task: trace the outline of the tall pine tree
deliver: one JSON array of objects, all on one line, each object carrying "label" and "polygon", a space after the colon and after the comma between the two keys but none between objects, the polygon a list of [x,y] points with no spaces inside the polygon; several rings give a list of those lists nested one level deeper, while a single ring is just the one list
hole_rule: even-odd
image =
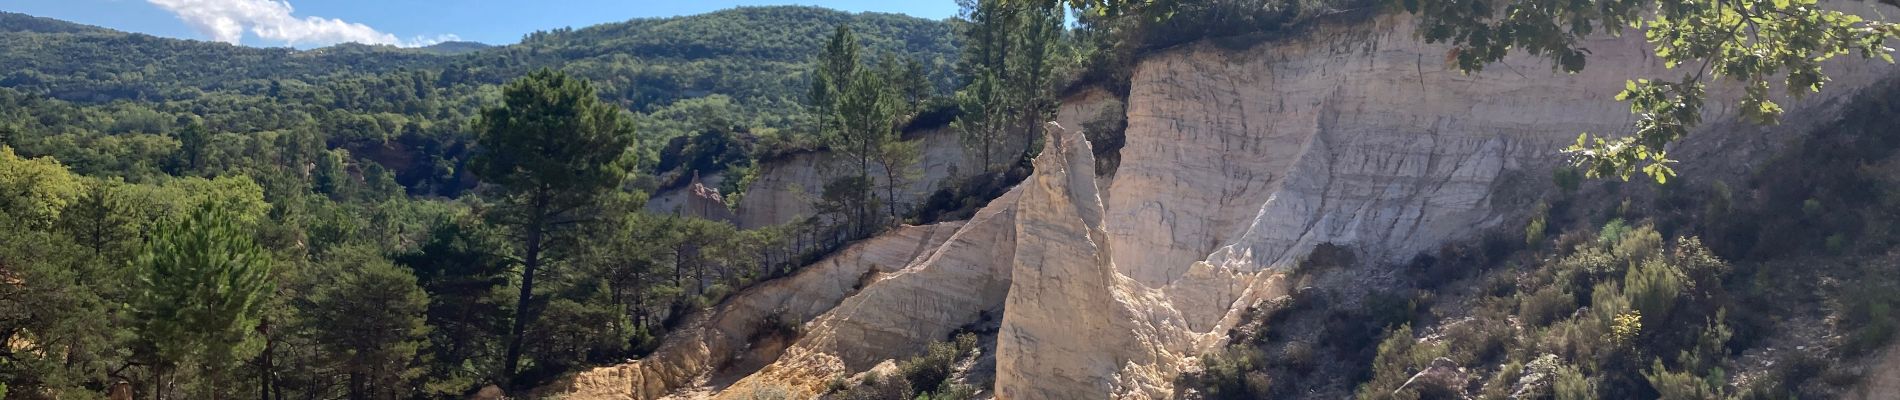
[{"label": "tall pine tree", "polygon": [[158,392],[162,397],[165,373],[178,367],[196,367],[204,374],[215,377],[221,375],[232,362],[249,358],[263,347],[256,334],[266,296],[273,292],[272,260],[253,238],[255,234],[239,225],[241,219],[225,201],[212,200],[203,202],[183,217],[162,225],[132,264],[138,280],[133,312],[144,351],[160,377]]},{"label": "tall pine tree", "polygon": [[625,112],[599,99],[592,84],[545,68],[507,85],[503,90],[504,105],[483,110],[477,125],[478,143],[483,149],[472,161],[472,170],[486,182],[496,185],[489,196],[498,204],[488,215],[495,223],[511,228],[520,245],[521,280],[503,371],[512,378],[520,364],[522,345],[527,326],[535,320],[539,306],[534,299],[536,274],[547,262],[549,253],[562,251],[569,242],[559,237],[579,224],[593,220],[592,208],[601,196],[623,184],[633,165],[629,150],[634,143],[632,123]]}]

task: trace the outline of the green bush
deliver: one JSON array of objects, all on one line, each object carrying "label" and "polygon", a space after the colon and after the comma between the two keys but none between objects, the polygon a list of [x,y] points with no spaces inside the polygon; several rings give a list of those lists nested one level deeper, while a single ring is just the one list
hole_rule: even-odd
[{"label": "green bush", "polygon": [[1555,286],[1549,286],[1538,290],[1528,295],[1520,295],[1518,299],[1518,314],[1524,322],[1534,327],[1546,326],[1561,319],[1569,317],[1578,308],[1574,295],[1565,291],[1563,287]]},{"label": "green bush", "polygon": [[1553,180],[1558,187],[1566,194],[1575,193],[1579,188],[1583,180],[1583,173],[1576,168],[1564,167],[1556,169],[1553,173]]},{"label": "green bush", "polygon": [[1842,233],[1836,233],[1825,238],[1824,246],[1828,253],[1835,254],[1844,254],[1847,249],[1849,243],[1846,234]]},{"label": "green bush", "polygon": [[1562,365],[1556,369],[1553,391],[1555,400],[1593,400],[1599,398],[1596,379],[1587,376],[1575,367],[1568,365]]},{"label": "green bush", "polygon": [[1860,284],[1839,295],[1843,308],[1841,321],[1848,334],[1845,339],[1846,351],[1854,353],[1868,352],[1882,347],[1891,342],[1900,324],[1896,323],[1893,304],[1900,295],[1875,284]]},{"label": "green bush", "polygon": [[1659,258],[1652,258],[1627,271],[1623,284],[1624,294],[1636,311],[1642,315],[1643,325],[1659,327],[1669,321],[1678,299],[1686,289],[1682,278],[1676,269]]},{"label": "green bush", "polygon": [[1620,217],[1606,223],[1599,232],[1598,241],[1602,243],[1611,244],[1618,242],[1631,230]]},{"label": "green bush", "polygon": [[974,351],[976,344],[976,336],[970,332],[956,336],[953,342],[939,342],[928,345],[925,353],[900,364],[900,369],[904,378],[917,393],[934,393],[951,391],[953,385],[949,380],[955,372],[956,364]]},{"label": "green bush", "polygon": [[1661,360],[1657,359],[1644,375],[1650,385],[1658,394],[1660,400],[1697,400],[1722,398],[1726,397],[1721,393],[1719,384],[1714,384],[1704,379],[1687,372],[1671,371],[1664,366]]},{"label": "green bush", "polygon": [[1549,211],[1548,205],[1544,203],[1539,203],[1525,229],[1525,244],[1534,248],[1545,242],[1548,227],[1547,222]]},{"label": "green bush", "polygon": [[1361,400],[1416,399],[1420,396],[1417,391],[1410,388],[1401,391],[1401,386],[1415,374],[1429,367],[1433,360],[1447,355],[1448,351],[1444,344],[1429,342],[1421,342],[1414,337],[1412,328],[1408,324],[1391,331],[1386,338],[1378,347],[1378,352],[1372,365],[1373,377],[1357,389],[1356,398]]},{"label": "green bush", "polygon": [[1473,318],[1445,329],[1442,340],[1447,342],[1452,359],[1464,364],[1489,364],[1503,356],[1508,347],[1515,341],[1516,333],[1508,320],[1508,316],[1501,311],[1478,311]]},{"label": "green bush", "polygon": [[1261,370],[1267,362],[1265,353],[1254,347],[1243,344],[1236,344],[1214,353],[1206,355],[1201,359],[1202,371],[1198,378],[1199,385],[1209,399],[1245,399],[1264,398],[1269,391],[1271,382]]}]

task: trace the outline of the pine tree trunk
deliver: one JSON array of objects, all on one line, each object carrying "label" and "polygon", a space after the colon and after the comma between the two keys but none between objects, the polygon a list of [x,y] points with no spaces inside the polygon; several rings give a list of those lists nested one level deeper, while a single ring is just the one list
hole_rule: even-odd
[{"label": "pine tree trunk", "polygon": [[349,391],[348,398],[351,400],[367,400],[369,397],[366,392],[366,386],[364,374],[360,372],[350,372],[348,375],[348,383]]},{"label": "pine tree trunk", "polygon": [[886,200],[890,214],[890,218],[889,222],[890,226],[896,226],[899,220],[898,216],[896,196],[895,192],[899,183],[898,179],[899,173],[897,166],[887,164],[885,167],[887,180],[886,184],[887,190],[887,198]]},{"label": "pine tree trunk", "polygon": [[522,280],[518,296],[514,320],[511,328],[510,341],[506,354],[503,372],[511,382],[514,379],[519,365],[524,338],[525,329],[532,315],[531,305],[536,273],[539,266],[543,243],[543,232],[548,206],[547,193],[537,193],[532,210],[533,214],[526,233],[526,248],[523,260]]},{"label": "pine tree trunk", "polygon": [[272,358],[272,354],[274,350],[274,342],[270,336],[269,320],[265,319],[260,325],[260,330],[263,334],[265,341],[265,347],[260,356],[260,375],[259,379],[260,387],[260,400],[271,400],[273,388],[274,367]]}]

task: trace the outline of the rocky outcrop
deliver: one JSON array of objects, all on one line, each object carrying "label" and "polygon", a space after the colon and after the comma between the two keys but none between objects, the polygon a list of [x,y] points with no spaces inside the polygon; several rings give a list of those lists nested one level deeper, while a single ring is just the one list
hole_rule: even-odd
[{"label": "rocky outcrop", "polygon": [[[763,330],[769,318],[802,323],[833,309],[847,296],[857,291],[866,277],[893,271],[929,254],[930,250],[938,247],[964,224],[959,221],[926,226],[903,227],[875,238],[857,243],[789,277],[762,283],[732,296],[709,312],[698,315],[668,336],[654,353],[645,358],[625,364],[584,371],[540,391],[541,396],[558,396],[569,399],[656,399],[679,389],[699,385],[711,373],[732,363],[750,347],[748,340]],[[755,355],[776,359],[776,354]]]},{"label": "rocky outcrop", "polygon": [[[1286,293],[1280,275],[1315,246],[1327,242],[1354,248],[1365,262],[1391,262],[1479,232],[1525,212],[1559,160],[1556,150],[1583,132],[1626,132],[1632,116],[1614,97],[1629,77],[1672,75],[1650,58],[1639,34],[1588,41],[1592,67],[1577,75],[1552,71],[1543,60],[1513,56],[1482,73],[1466,75],[1442,63],[1447,47],[1419,41],[1409,16],[1385,16],[1320,23],[1295,36],[1240,49],[1195,44],[1147,56],[1134,73],[1126,106],[1127,127],[1118,170],[1099,178],[1087,139],[1072,130],[1052,129],[1030,179],[962,225],[911,228],[861,247],[914,246],[903,261],[853,295],[823,279],[781,283],[787,287],[810,284],[818,299],[794,302],[806,333],[772,363],[732,387],[786,386],[811,395],[827,380],[917,353],[924,345],[988,314],[1002,317],[996,352],[996,396],[1001,399],[1178,397],[1173,378],[1196,366],[1195,356],[1218,347],[1248,305]],[[816,157],[797,169],[768,170],[740,205],[740,219],[755,227],[809,211],[809,198],[793,194],[823,185]],[[1790,110],[1779,131],[1800,131],[1836,116],[1837,99],[1897,72],[1889,63],[1851,61],[1829,64],[1830,90],[1783,104]],[[1713,154],[1746,140],[1768,141],[1767,129],[1737,127],[1732,109],[1713,107],[1703,130],[1674,152],[1690,157]],[[696,347],[698,342],[736,349],[729,334],[698,333],[671,337],[666,345],[710,361],[724,356]],[[786,305],[775,300],[728,304],[754,314]],[[670,362],[658,356],[632,364],[687,365],[703,372],[709,362]],[[1087,121],[1079,102],[1064,107],[1062,121]],[[945,235],[939,240],[902,239],[919,228]],[[640,373],[672,377],[680,367],[647,367]],[[1720,83],[1711,88],[1718,98],[1734,92]],[[925,144],[935,152],[963,147]]]},{"label": "rocky outcrop", "polygon": [[[1318,243],[1352,244],[1381,260],[1401,258],[1498,221],[1497,185],[1508,170],[1541,176],[1559,159],[1554,151],[1584,132],[1626,132],[1632,119],[1625,104],[1613,100],[1627,78],[1675,75],[1647,56],[1648,46],[1635,34],[1589,40],[1591,68],[1576,74],[1554,72],[1540,59],[1513,56],[1481,73],[1466,75],[1441,63],[1446,47],[1417,40],[1412,18],[1391,14],[1362,22],[1320,24],[1296,39],[1275,41],[1237,52],[1210,45],[1191,46],[1145,59],[1131,81],[1127,137],[1121,167],[1108,191],[1108,232],[1122,244],[1113,255],[1119,268],[1148,285],[1161,286],[1178,279],[1198,260],[1242,272],[1287,265]],[[1791,103],[1789,126],[1827,120],[1833,97],[1853,95],[1854,90],[1895,70],[1886,63],[1854,61],[1830,64],[1830,92]],[[1733,109],[1711,108],[1709,131],[1734,118]],[[1733,93],[1733,85],[1716,84],[1715,93]]]},{"label": "rocky outcrop", "polygon": [[921,352],[927,344],[948,339],[954,330],[1000,316],[1009,289],[1016,231],[1014,223],[1019,193],[1013,190],[979,211],[940,246],[911,265],[882,276],[826,314],[806,325],[805,335],[776,362],[730,387],[727,394],[744,394],[761,387],[778,386],[805,395],[817,395],[832,378],[863,371],[890,360],[908,358]]},{"label": "rocky outcrop", "polygon": [[[738,223],[742,228],[755,228],[797,221],[815,214],[814,206],[826,183],[849,175],[853,172],[836,166],[845,164],[828,150],[794,154],[765,162],[759,167],[758,176],[748,187],[736,208]],[[907,135],[907,140],[917,141],[922,151],[904,186],[898,192],[898,203],[906,208],[919,203],[947,183],[981,173],[980,156],[965,148],[954,129],[938,128]],[[878,169],[872,172],[881,188],[885,181],[882,170]]]},{"label": "rocky outcrop", "polygon": [[717,188],[723,181],[723,174],[714,174],[704,178],[695,173],[687,185],[680,189],[664,191],[649,199],[645,207],[646,211],[650,213],[731,222],[736,221],[737,217],[728,207],[724,196]]},{"label": "rocky outcrop", "polygon": [[1094,178],[1094,161],[1088,141],[1051,123],[1049,140],[1034,164],[1036,173],[1022,184],[1015,227],[1018,232],[1012,279],[997,346],[997,374],[996,392],[999,398],[1046,399],[1100,399],[1129,388],[1118,387],[1117,376],[1123,364],[1154,365],[1158,355],[1144,337],[1152,338],[1152,328],[1133,306],[1126,278],[1117,273],[1109,256],[1112,243],[1102,228],[1104,212]]}]

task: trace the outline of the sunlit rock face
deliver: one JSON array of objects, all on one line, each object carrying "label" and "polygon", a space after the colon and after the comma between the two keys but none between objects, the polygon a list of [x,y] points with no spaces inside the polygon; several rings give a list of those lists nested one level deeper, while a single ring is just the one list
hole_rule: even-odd
[{"label": "sunlit rock face", "polygon": [[829,312],[848,296],[858,292],[865,278],[891,272],[929,255],[929,250],[939,247],[965,224],[961,220],[926,226],[903,227],[855,244],[788,277],[765,282],[732,296],[712,311],[695,317],[670,334],[656,350],[646,358],[625,364],[584,371],[542,390],[540,394],[575,399],[656,399],[683,388],[693,387],[721,368],[733,366],[740,358],[778,355],[747,352],[753,345],[749,341],[767,328],[767,322],[774,318],[802,323]]},{"label": "sunlit rock face", "polygon": [[[1295,35],[1239,49],[1198,43],[1146,56],[1134,73],[1125,103],[1127,129],[1117,171],[1100,175],[1080,127],[1115,96],[1087,90],[1066,102],[1034,163],[1036,171],[1010,194],[993,201],[968,222],[901,229],[853,248],[886,256],[835,272],[810,272],[754,291],[810,290],[822,294],[810,300],[731,303],[752,313],[796,303],[805,332],[772,362],[729,385],[673,377],[710,374],[720,356],[703,348],[741,346],[725,336],[689,332],[669,339],[660,354],[696,354],[700,358],[649,358],[616,379],[644,399],[684,387],[703,387],[733,399],[767,385],[809,395],[821,392],[827,380],[921,353],[923,346],[986,316],[999,317],[994,396],[1004,399],[1175,398],[1174,378],[1196,367],[1194,357],[1218,347],[1248,305],[1286,292],[1280,276],[1316,245],[1333,242],[1356,250],[1368,264],[1396,261],[1519,218],[1548,183],[1560,149],[1582,133],[1625,133],[1634,117],[1614,96],[1629,78],[1680,76],[1649,57],[1639,35],[1591,40],[1590,67],[1578,74],[1555,73],[1544,60],[1516,56],[1469,76],[1444,64],[1447,47],[1419,41],[1408,16],[1381,16],[1320,22]],[[1837,115],[1840,99],[1900,71],[1888,63],[1855,61],[1830,63],[1828,91],[1783,102],[1789,111],[1781,127],[1763,128],[1736,123],[1734,111],[1711,100],[1704,127],[1676,149],[1688,171],[1745,168],[1750,155],[1766,154],[1789,132],[1802,132]],[[744,201],[763,203],[753,215],[742,202],[739,218],[775,220],[800,212],[792,190],[755,188]],[[784,183],[821,175],[814,160],[809,173],[776,173]],[[852,289],[840,279],[874,269],[879,272]],[[1733,85],[1718,83],[1710,89],[1718,98],[1735,94]],[[756,295],[772,299],[804,296]]]},{"label": "sunlit rock face", "polygon": [[[1589,40],[1590,62],[1584,73],[1553,72],[1546,60],[1517,56],[1466,76],[1443,62],[1449,48],[1417,40],[1411,18],[1387,15],[1358,23],[1323,24],[1293,39],[1273,41],[1238,52],[1204,44],[1148,57],[1135,72],[1128,101],[1129,126],[1121,166],[1107,193],[1107,230],[1119,242],[1113,258],[1125,273],[1151,286],[1166,285],[1199,260],[1242,270],[1284,266],[1320,242],[1351,244],[1383,260],[1402,258],[1493,222],[1497,180],[1509,170],[1545,177],[1560,156],[1555,151],[1582,133],[1626,133],[1634,119],[1625,104],[1613,99],[1629,78],[1680,76],[1647,56],[1648,46],[1635,34]],[[1830,64],[1830,90],[1792,103],[1795,110],[1783,127],[1821,120],[1837,105],[1829,99],[1848,95],[1895,70],[1887,63],[1855,61]],[[1703,131],[1726,129],[1735,112],[1725,106],[1712,107]],[[1712,84],[1714,94],[1734,93],[1734,84]]]},{"label": "sunlit rock face", "polygon": [[[746,189],[746,193],[736,205],[737,224],[745,228],[755,228],[797,221],[814,215],[816,203],[826,183],[854,174],[855,170],[840,167],[847,164],[837,154],[827,151],[814,151],[789,155],[763,162],[759,168],[759,176]],[[917,163],[901,177],[902,184],[895,194],[901,210],[906,210],[921,202],[937,190],[957,180],[981,173],[981,155],[964,145],[955,129],[939,128],[920,131],[905,135],[906,140],[917,141],[921,152]],[[873,174],[883,196],[883,185],[887,180],[881,167],[873,166]],[[1011,146],[1022,146],[1019,141]]]}]

